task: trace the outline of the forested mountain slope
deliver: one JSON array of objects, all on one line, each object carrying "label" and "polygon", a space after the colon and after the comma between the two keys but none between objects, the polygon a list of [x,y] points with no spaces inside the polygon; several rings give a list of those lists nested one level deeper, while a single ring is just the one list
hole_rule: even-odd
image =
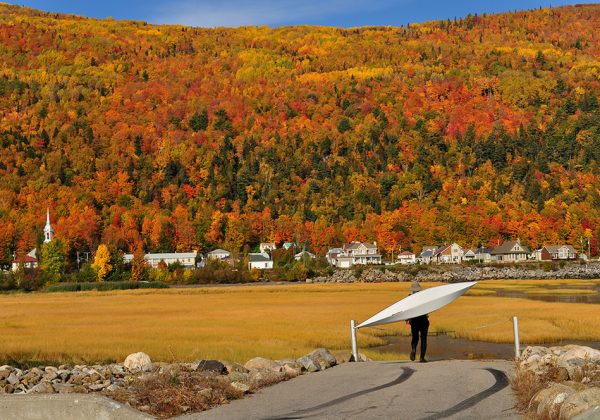
[{"label": "forested mountain slope", "polygon": [[354,239],[375,240],[388,252],[399,246],[419,250],[422,245],[456,241],[466,246],[495,243],[503,238],[515,237],[532,247],[566,241],[578,246],[587,235],[596,248],[600,226],[600,39],[600,5],[565,7],[432,22],[404,27],[369,27],[353,29],[310,27],[211,29],[149,25],[143,22],[86,19],[0,4],[0,259],[9,260],[14,249],[25,253],[38,242],[48,205],[57,236],[63,239],[70,254],[104,242],[128,251],[140,240],[147,251],[205,249],[218,245],[242,252],[262,240],[296,240],[322,252],[330,245]]}]

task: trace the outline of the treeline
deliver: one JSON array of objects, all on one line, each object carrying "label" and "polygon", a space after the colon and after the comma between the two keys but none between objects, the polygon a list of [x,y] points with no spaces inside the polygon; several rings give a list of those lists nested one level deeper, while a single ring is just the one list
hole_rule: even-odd
[{"label": "treeline", "polygon": [[304,281],[308,278],[333,274],[333,269],[322,256],[314,259],[307,257],[296,261],[294,249],[279,249],[272,252],[273,269],[265,271],[255,269],[248,271],[248,258],[241,255],[226,261],[212,259],[206,260],[201,268],[187,269],[177,262],[169,265],[162,261],[154,269],[145,262],[143,253],[137,250],[131,263],[124,263],[123,252],[115,247],[111,249],[101,244],[92,263],[86,262],[76,269],[69,270],[64,253],[64,245],[59,238],[42,245],[39,266],[30,269],[22,264],[14,270],[0,272],[0,292],[16,290],[29,291],[44,290],[54,292],[97,290],[119,290],[145,288],[164,288],[170,285],[235,284],[265,281]]}]

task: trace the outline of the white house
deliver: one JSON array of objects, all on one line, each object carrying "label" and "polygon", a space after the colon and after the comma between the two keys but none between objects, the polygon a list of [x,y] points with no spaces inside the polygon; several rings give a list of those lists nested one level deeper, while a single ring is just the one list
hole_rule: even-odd
[{"label": "white house", "polygon": [[378,252],[377,243],[372,243],[353,242],[350,244],[343,245],[342,252],[337,255],[336,262],[336,266],[340,268],[348,268],[354,265],[366,265],[381,264],[381,256]]},{"label": "white house", "polygon": [[541,260],[547,261],[548,260],[573,260],[577,258],[577,252],[573,246],[569,245],[556,245],[554,246],[544,246],[541,250]]},{"label": "white house", "polygon": [[230,258],[231,257],[231,253],[229,251],[221,249],[216,249],[207,253],[207,259],[225,260]]},{"label": "white house", "polygon": [[326,255],[327,262],[331,265],[336,266],[337,266],[337,258],[343,253],[343,249],[341,248],[332,248],[330,249],[329,249]]},{"label": "white house", "polygon": [[[167,265],[178,263],[184,268],[188,269],[197,268],[197,263],[198,253],[194,251],[195,252],[181,253],[151,253],[145,254],[144,258],[146,262],[146,264],[154,268],[157,268],[162,260]],[[125,254],[123,258],[125,263],[131,263],[134,257],[133,254]]]},{"label": "white house", "polygon": [[464,249],[463,255],[462,257],[463,261],[471,261],[476,260],[476,250],[472,249],[466,249],[465,251]]},{"label": "white house", "polygon": [[23,267],[29,269],[38,268],[37,251],[35,247],[34,249],[29,252],[29,253],[22,257],[16,258],[12,261],[12,271],[18,271],[19,265],[23,264]]},{"label": "white house", "polygon": [[273,262],[270,256],[265,252],[260,253],[248,253],[249,262],[248,264],[249,270],[256,269],[262,270],[267,269],[273,269]]},{"label": "white house", "polygon": [[416,258],[415,254],[409,251],[403,251],[398,254],[397,259],[398,263],[403,265],[414,264],[416,263]]},{"label": "white house", "polygon": [[260,253],[262,253],[275,250],[277,248],[275,243],[271,242],[267,243],[260,243],[259,247],[260,251]]},{"label": "white house", "polygon": [[295,254],[294,258],[296,261],[303,260],[314,259],[316,256],[313,254],[307,251],[304,250],[300,252],[296,254]]},{"label": "white house", "polygon": [[422,264],[427,264],[431,263],[435,252],[437,251],[438,247],[434,246],[424,246],[418,258],[417,259],[418,262]]},{"label": "white house", "polygon": [[453,244],[443,246],[437,249],[433,256],[434,262],[445,264],[458,264],[462,262],[463,253],[463,249],[456,243],[451,243]]},{"label": "white house", "polygon": [[492,260],[492,254],[491,256],[492,249],[487,247],[480,247],[475,250],[475,259],[482,262],[486,263]]}]

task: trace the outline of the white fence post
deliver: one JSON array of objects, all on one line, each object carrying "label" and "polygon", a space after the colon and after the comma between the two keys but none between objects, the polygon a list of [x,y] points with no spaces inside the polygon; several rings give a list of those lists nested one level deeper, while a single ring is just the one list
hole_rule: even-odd
[{"label": "white fence post", "polygon": [[515,316],[513,316],[513,320],[514,338],[515,353],[515,357],[517,360],[520,356],[520,348],[519,337],[518,318]]},{"label": "white fence post", "polygon": [[358,357],[357,340],[356,335],[355,320],[351,320],[350,325],[351,332],[352,350],[352,355],[355,362],[359,362]]}]

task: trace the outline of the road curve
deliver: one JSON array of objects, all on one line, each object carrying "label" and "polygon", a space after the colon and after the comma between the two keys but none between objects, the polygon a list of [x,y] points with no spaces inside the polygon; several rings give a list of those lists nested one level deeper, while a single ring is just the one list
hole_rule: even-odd
[{"label": "road curve", "polygon": [[265,389],[254,395],[211,410],[182,417],[187,420],[201,419],[254,420],[295,419],[396,419],[516,419],[521,417],[514,409],[514,401],[507,377],[513,363],[506,361],[470,361],[452,360],[448,361],[437,361],[424,364],[412,362],[381,362],[347,363],[322,372],[306,375]]}]

